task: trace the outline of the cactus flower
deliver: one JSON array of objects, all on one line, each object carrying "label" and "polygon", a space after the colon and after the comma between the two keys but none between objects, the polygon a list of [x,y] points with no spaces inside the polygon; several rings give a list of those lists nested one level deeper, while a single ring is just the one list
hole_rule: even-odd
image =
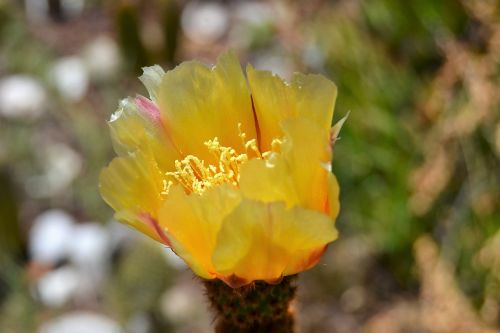
[{"label": "cactus flower", "polygon": [[269,72],[256,70],[248,64],[245,76],[235,55],[231,51],[220,56],[215,66],[210,68],[196,61],[185,62],[166,73],[159,66],[147,67],[140,79],[148,90],[149,98],[141,96],[124,99],[109,121],[113,145],[118,156],[101,172],[100,189],[103,199],[116,211],[115,218],[166,245],[185,261],[196,274],[205,279],[219,279],[233,287],[239,287],[260,279],[272,284],[284,277],[309,269],[317,263],[329,243],[336,239],[335,219],[339,211],[339,188],[331,169],[333,132],[331,126],[337,90],[332,82],[320,75],[295,74],[289,83]]}]

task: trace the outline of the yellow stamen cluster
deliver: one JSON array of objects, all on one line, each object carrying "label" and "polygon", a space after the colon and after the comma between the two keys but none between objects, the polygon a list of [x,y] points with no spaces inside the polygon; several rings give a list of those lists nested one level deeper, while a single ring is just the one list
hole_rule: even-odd
[{"label": "yellow stamen cluster", "polygon": [[[184,159],[175,161],[175,171],[166,173],[166,175],[174,178],[178,183],[182,185],[187,192],[201,194],[208,189],[221,184],[228,183],[238,186],[240,174],[239,173],[240,166],[251,158],[268,159],[273,152],[280,152],[281,141],[277,139],[273,140],[272,147],[272,151],[261,153],[256,139],[246,140],[246,134],[241,131],[241,124],[237,127],[245,150],[245,153],[238,153],[234,148],[222,146],[217,137],[204,143],[208,150],[215,158],[218,164],[206,164],[204,160],[192,155],[187,155]],[[164,180],[164,188],[162,194],[167,194],[174,182]]]}]

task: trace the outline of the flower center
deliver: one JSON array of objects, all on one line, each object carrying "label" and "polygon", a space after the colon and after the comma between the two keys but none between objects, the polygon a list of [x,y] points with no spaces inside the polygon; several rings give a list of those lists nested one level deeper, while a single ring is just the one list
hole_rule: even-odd
[{"label": "flower center", "polygon": [[[281,144],[281,140],[277,139],[273,140],[272,151],[262,153],[259,148],[256,139],[247,140],[246,134],[241,131],[241,123],[238,127],[240,137],[245,149],[244,153],[237,152],[234,148],[222,146],[217,137],[204,143],[210,153],[214,156],[217,163],[213,164],[208,164],[203,160],[193,155],[187,155],[184,159],[175,161],[175,171],[167,172],[166,175],[174,178],[189,193],[203,194],[208,189],[225,183],[229,183],[238,186],[240,177],[240,166],[250,159],[255,158],[267,160],[271,154],[279,152]],[[174,182],[165,180],[163,194],[168,194],[170,188]]]}]

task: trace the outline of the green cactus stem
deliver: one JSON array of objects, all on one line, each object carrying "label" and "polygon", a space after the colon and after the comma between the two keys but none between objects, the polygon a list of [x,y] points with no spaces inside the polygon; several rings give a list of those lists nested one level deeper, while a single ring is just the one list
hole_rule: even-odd
[{"label": "green cactus stem", "polygon": [[291,333],[295,332],[294,325],[294,315],[291,308],[291,304],[295,296],[297,287],[296,282],[296,276],[284,277],[280,283],[276,284],[271,284],[261,281],[257,281],[245,286],[238,288],[231,288],[223,282],[217,279],[213,280],[205,280],[204,283],[208,298],[216,314],[216,322],[215,333]]}]

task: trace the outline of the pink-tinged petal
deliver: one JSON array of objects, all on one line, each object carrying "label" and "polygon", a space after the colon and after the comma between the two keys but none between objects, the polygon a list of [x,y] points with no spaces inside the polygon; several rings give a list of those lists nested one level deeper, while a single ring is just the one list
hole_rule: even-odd
[{"label": "pink-tinged petal", "polygon": [[167,235],[160,225],[159,225],[158,221],[149,214],[147,213],[140,213],[139,216],[142,221],[151,228],[164,245],[171,247],[171,243]]},{"label": "pink-tinged petal", "polygon": [[[157,213],[163,199],[164,183],[164,176],[151,153],[151,150],[131,152],[128,156],[117,157],[101,172],[99,184],[102,197],[115,211],[115,218],[120,221],[129,225],[146,234],[156,240],[163,242],[158,232],[154,229],[154,225],[150,224],[152,220],[156,220]],[[148,215],[152,219],[144,219]]]},{"label": "pink-tinged petal", "polygon": [[167,147],[175,149],[178,154],[181,155],[180,150],[176,144],[172,137],[171,132],[167,125],[162,119],[159,107],[152,101],[144,97],[145,96],[138,95],[135,100],[135,102],[139,111],[155,128],[157,132],[157,135],[162,137],[169,142],[167,142]]},{"label": "pink-tinged petal", "polygon": [[153,123],[159,127],[162,127],[161,117],[159,108],[158,107],[155,103],[143,96],[139,95],[135,98],[135,102],[141,114],[151,121]]},{"label": "pink-tinged petal", "polygon": [[[155,113],[153,106],[148,103],[147,99],[141,100],[141,109],[133,98],[128,98],[121,101],[118,109],[111,117],[109,124],[114,149],[119,156],[127,157],[133,154],[137,151],[145,151],[149,150],[162,172],[164,173],[175,168],[175,160],[182,158],[168,136],[168,132],[161,126],[154,122],[152,118],[148,116],[148,112],[154,115]],[[143,110],[147,107],[148,111]]]}]

